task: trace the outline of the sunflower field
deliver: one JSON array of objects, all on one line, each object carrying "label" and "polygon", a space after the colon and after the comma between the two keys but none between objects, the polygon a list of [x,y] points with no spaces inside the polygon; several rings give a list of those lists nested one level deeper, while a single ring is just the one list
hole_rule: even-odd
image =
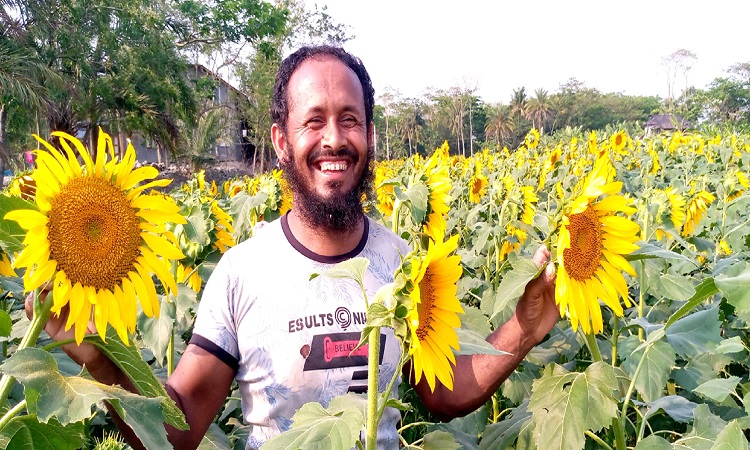
[{"label": "sunflower field", "polygon": [[[398,332],[413,344],[405,355],[428,381],[452,385],[454,354],[483,351],[475,336],[486,336],[511,317],[526,284],[541,273],[530,257],[542,244],[550,250],[557,274],[555,298],[561,317],[549,335],[534,348],[487,404],[467,416],[443,424],[430,416],[405,382],[400,389],[401,443],[404,448],[443,449],[747,449],[750,420],[748,329],[750,322],[750,134],[706,135],[690,132],[636,137],[625,132],[542,135],[533,129],[519,148],[479,152],[469,157],[452,155],[446,143],[431,155],[376,162],[373,194],[363,199],[366,213],[409,241],[415,249],[401,275],[411,279],[392,289],[415,299],[399,316],[407,324]],[[126,448],[115,436],[104,402],[121,415],[148,448],[170,448],[162,422],[184,429],[184,418],[162,386],[187,346],[203,288],[221,254],[291,208],[293,201],[280,171],[208,184],[200,171],[182,186],[168,186],[153,167],[137,167],[134,152],[118,160],[105,133],[91,154],[74,137],[54,132],[56,147],[40,138],[36,170],[15,179],[0,199],[0,341],[2,345],[0,392],[0,448]],[[59,348],[73,342],[94,344],[119,365],[142,395],[98,383]],[[207,449],[245,449],[249,426],[242,424],[238,390],[233,389],[200,447]],[[301,414],[294,424],[327,448],[351,448],[353,444]],[[446,283],[431,300],[411,285],[419,285],[432,257]],[[56,343],[41,330],[49,315],[67,311],[67,339]],[[332,401],[328,418],[364,416]],[[364,422],[339,423],[357,439]],[[29,319],[23,304],[32,291],[34,315]],[[51,301],[40,301],[39,292],[52,286]],[[267,448],[292,448],[272,441]]]}]

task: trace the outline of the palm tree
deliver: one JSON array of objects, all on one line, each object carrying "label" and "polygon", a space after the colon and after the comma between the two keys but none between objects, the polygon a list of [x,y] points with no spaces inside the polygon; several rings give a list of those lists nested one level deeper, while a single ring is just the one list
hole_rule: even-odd
[{"label": "palm tree", "polygon": [[535,89],[535,96],[528,101],[525,117],[531,121],[533,127],[543,132],[545,124],[551,113],[552,109],[550,98],[546,90],[542,89]]},{"label": "palm tree", "polygon": [[511,114],[516,116],[526,117],[527,105],[528,101],[526,92],[525,87],[520,87],[522,88],[514,89],[513,91],[510,103]]},{"label": "palm tree", "polygon": [[498,148],[501,146],[501,141],[507,139],[513,132],[515,128],[515,124],[509,106],[500,104],[493,108],[492,108],[485,127],[485,134],[494,136],[497,142]]}]

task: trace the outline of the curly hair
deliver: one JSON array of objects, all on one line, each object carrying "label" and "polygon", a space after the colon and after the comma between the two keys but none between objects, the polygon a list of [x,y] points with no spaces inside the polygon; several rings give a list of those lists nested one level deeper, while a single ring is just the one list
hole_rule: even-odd
[{"label": "curly hair", "polygon": [[286,134],[289,109],[287,96],[288,84],[292,75],[302,62],[312,57],[319,56],[330,56],[342,62],[355,73],[362,87],[364,99],[367,128],[369,133],[373,117],[374,99],[374,89],[369,75],[361,60],[345,51],[344,49],[327,45],[302,47],[290,55],[281,62],[275,79],[273,99],[271,107],[271,116],[274,123],[278,124],[282,131]]}]

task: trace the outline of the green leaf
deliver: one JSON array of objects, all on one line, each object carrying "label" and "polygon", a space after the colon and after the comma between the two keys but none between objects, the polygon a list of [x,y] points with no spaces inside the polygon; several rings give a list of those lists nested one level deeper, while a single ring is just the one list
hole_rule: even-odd
[{"label": "green leaf", "polygon": [[212,423],[203,438],[197,450],[229,450],[231,447],[229,438],[216,423]]},{"label": "green leaf", "polygon": [[691,357],[706,353],[714,352],[716,348],[722,341],[721,332],[721,321],[719,317],[718,303],[715,303],[711,308],[697,312],[682,318],[672,324],[666,331],[666,339],[672,346],[677,353],[684,358]]},{"label": "green leaf", "polygon": [[229,213],[233,220],[232,222],[234,230],[233,237],[239,242],[240,238],[248,236],[253,226],[253,212],[255,209],[255,219],[259,218],[263,213],[265,208],[265,203],[269,195],[261,191],[255,195],[251,196],[245,192],[241,192],[231,198],[230,202]]},{"label": "green leaf", "polygon": [[175,317],[178,323],[186,323],[192,319],[191,311],[197,304],[197,294],[193,289],[184,284],[181,283],[177,285],[178,289],[177,295],[170,294],[169,299],[176,305],[176,313]]},{"label": "green leaf", "polygon": [[10,336],[12,329],[12,320],[9,314],[4,310],[0,310],[0,336],[5,337]]},{"label": "green leaf", "polygon": [[670,274],[661,274],[657,277],[654,277],[654,292],[655,296],[679,301],[686,300],[694,295],[695,290],[687,277]]},{"label": "green leaf", "polygon": [[501,421],[494,424],[488,425],[483,434],[479,446],[479,450],[490,450],[511,448],[512,445],[524,428],[533,423],[532,418],[532,414],[527,410],[528,404],[528,398],[523,403],[516,408],[512,410],[511,414]]},{"label": "green leaf", "polygon": [[675,381],[685,390],[691,390],[703,383],[718,376],[718,375],[723,364],[717,364],[717,360],[719,356],[711,354],[705,354],[690,359],[686,365],[682,368],[674,371],[672,375]]},{"label": "green leaf", "polygon": [[661,437],[656,435],[652,435],[638,442],[634,449],[635,450],[673,450],[672,443],[671,445],[668,441]]},{"label": "green leaf", "polygon": [[424,183],[421,182],[410,185],[404,194],[412,204],[410,209],[413,220],[415,224],[421,224],[424,220],[427,212],[428,206],[429,191],[427,187]]},{"label": "green leaf", "polygon": [[425,437],[435,431],[445,432],[451,435],[457,444],[459,449],[470,450],[477,449],[478,436],[483,432],[486,426],[488,418],[488,409],[486,405],[465,416],[456,418],[447,423],[439,423],[432,425],[428,428],[428,432]]},{"label": "green leaf", "polygon": [[187,222],[183,226],[187,239],[191,242],[205,246],[210,244],[211,240],[209,234],[210,230],[213,229],[214,225],[213,221],[209,220],[208,215],[204,213],[203,208],[193,208],[190,214],[186,216]]},{"label": "green leaf", "polygon": [[136,395],[115,386],[108,386],[83,377],[65,377],[59,373],[54,358],[46,351],[35,348],[26,348],[16,352],[2,364],[1,368],[4,373],[14,377],[23,385],[29,414],[36,415],[41,422],[46,423],[54,416],[62,425],[81,421],[90,417],[92,407],[102,401],[108,401],[117,412],[133,430],[146,448],[172,448],[166,438],[166,430],[162,425],[165,419],[161,406],[163,398],[149,398]]},{"label": "green leaf", "polygon": [[457,355],[485,354],[496,355],[508,355],[510,353],[496,349],[493,345],[486,341],[486,336],[474,331],[463,328],[456,329],[460,347],[460,350],[453,352]]},{"label": "green leaf", "polygon": [[723,403],[730,395],[734,393],[741,378],[734,376],[728,377],[730,378],[713,379],[706,382],[693,389],[694,392],[717,403]]},{"label": "green leaf", "polygon": [[534,436],[539,447],[551,450],[574,450],[583,449],[585,444],[584,432],[588,430],[597,431],[611,424],[611,419],[617,416],[617,401],[613,394],[618,388],[614,370],[611,366],[603,362],[596,362],[582,372],[549,374],[546,370],[544,376],[534,382],[534,386],[528,409],[532,412],[535,425]]},{"label": "green leaf", "polygon": [[721,292],[723,296],[727,299],[727,302],[735,307],[739,313],[750,313],[750,268],[736,276],[728,276],[721,274],[717,275],[714,280],[717,287]]},{"label": "green leaf", "polygon": [[439,430],[428,432],[424,437],[423,450],[460,450],[462,447],[456,440],[452,434],[448,432]]},{"label": "green leaf", "polygon": [[511,270],[504,275],[503,279],[498,288],[498,292],[495,298],[491,318],[492,319],[506,308],[514,306],[513,304],[523,293],[528,282],[537,277],[541,271],[533,260],[529,259],[518,259]]},{"label": "green leaf", "polygon": [[507,398],[514,404],[519,404],[526,398],[531,397],[532,391],[533,381],[537,378],[527,371],[520,371],[516,370],[505,380],[501,386],[503,396]]},{"label": "green leaf", "polygon": [[173,332],[176,315],[176,304],[168,300],[166,296],[161,296],[161,311],[159,317],[155,318],[149,317],[140,312],[137,322],[138,329],[141,331],[143,342],[153,353],[156,359],[157,363],[163,366],[167,356],[168,346]]},{"label": "green leaf", "polygon": [[23,250],[23,238],[25,237],[26,231],[18,225],[17,221],[4,219],[8,212],[19,209],[30,209],[37,210],[36,205],[18,197],[2,194],[0,197],[0,245],[5,253],[11,254]]},{"label": "green leaf", "polygon": [[670,373],[675,363],[675,352],[671,345],[663,341],[659,341],[647,350],[640,348],[635,351],[624,360],[621,367],[632,377],[641,359],[645,358],[637,377],[635,384],[644,401],[649,402],[655,401],[662,396],[663,390],[669,378]]},{"label": "green leaf", "polygon": [[163,411],[166,416],[166,423],[180,430],[185,430],[189,428],[187,424],[183,413],[168,394],[163,384],[156,376],[151,368],[143,359],[141,353],[135,343],[126,346],[110,326],[107,331],[107,342],[103,342],[98,335],[84,337],[85,341],[95,345],[126,374],[141,395],[149,397],[163,397],[162,405]]},{"label": "green leaf", "polygon": [[0,448],[8,449],[53,450],[75,450],[86,446],[88,439],[83,422],[76,422],[63,426],[56,419],[52,418],[46,423],[40,423],[35,416],[31,415],[15,416],[3,429],[0,438]]},{"label": "green leaf", "polygon": [[721,432],[716,439],[716,441],[710,450],[748,450],[748,441],[745,437],[742,429],[736,420],[732,420]]},{"label": "green leaf", "polygon": [[356,281],[361,285],[363,282],[366,271],[369,264],[369,259],[362,257],[355,257],[337,264],[331,268],[318,274],[332,278],[339,278],[350,279]]},{"label": "green leaf", "polygon": [[305,403],[292,417],[293,424],[291,429],[267,441],[260,449],[266,450],[282,449],[295,450],[302,448],[310,450],[349,449],[355,445],[365,424],[365,405],[366,401],[363,397],[352,394],[333,398],[328,408],[324,409],[319,403]]},{"label": "green leaf", "polygon": [[714,278],[705,278],[695,289],[695,293],[685,304],[672,314],[665,324],[665,328],[668,328],[678,320],[687,315],[690,311],[709,297],[718,293],[719,291],[714,282]]},{"label": "green leaf", "polygon": [[640,242],[639,244],[640,248],[628,255],[625,255],[624,258],[629,261],[634,261],[643,259],[658,258],[673,260],[678,260],[689,263],[697,267],[699,265],[694,261],[681,254],[647,243]]},{"label": "green leaf", "polygon": [[648,404],[648,409],[644,416],[644,420],[649,418],[654,415],[660,410],[662,410],[674,420],[681,423],[688,423],[692,421],[694,410],[697,404],[686,399],[686,398],[679,395],[670,395],[668,396],[662,397]]},{"label": "green leaf", "polygon": [[694,411],[694,418],[693,429],[681,438],[674,442],[675,448],[687,448],[695,450],[710,450],[719,434],[726,426],[726,422],[717,416],[711,413],[707,404],[701,404],[696,407]]},{"label": "green leaf", "polygon": [[490,324],[487,317],[481,310],[471,305],[463,304],[462,307],[464,311],[464,315],[460,316],[461,320],[462,328],[468,329],[477,332],[481,335],[488,336],[492,331]]},{"label": "green leaf", "polygon": [[716,349],[717,353],[725,354],[729,354],[742,352],[746,349],[741,339],[738,335],[728,339],[723,339]]}]

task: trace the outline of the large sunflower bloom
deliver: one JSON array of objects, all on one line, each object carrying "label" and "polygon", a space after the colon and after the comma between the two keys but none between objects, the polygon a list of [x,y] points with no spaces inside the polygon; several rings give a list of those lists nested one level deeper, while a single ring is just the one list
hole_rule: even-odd
[{"label": "large sunflower bloom", "polygon": [[390,217],[393,212],[395,197],[393,185],[388,183],[383,184],[390,179],[392,170],[382,162],[376,167],[374,184],[376,191],[376,206],[379,212],[385,217]]},{"label": "large sunflower bloom", "polygon": [[423,227],[425,233],[437,242],[443,242],[447,225],[446,222],[446,216],[449,210],[449,204],[451,200],[450,193],[452,186],[448,167],[440,156],[442,147],[440,148],[427,161],[425,169],[426,183],[429,193],[427,219]]},{"label": "large sunflower bloom", "polygon": [[584,332],[603,332],[603,322],[599,299],[621,317],[624,311],[617,297],[622,297],[626,306],[630,306],[626,281],[622,275],[622,270],[635,277],[635,272],[623,255],[628,254],[639,247],[634,243],[638,238],[639,225],[626,218],[614,215],[617,211],[632,215],[636,209],[628,206],[626,198],[618,194],[623,183],[613,181],[614,170],[606,154],[596,162],[593,170],[584,180],[581,193],[572,203],[563,218],[557,243],[558,270],[555,299],[563,316],[567,309],[574,331],[580,325]]},{"label": "large sunflower bloom", "polygon": [[693,196],[687,208],[685,222],[683,226],[682,235],[686,237],[692,235],[696,227],[707,210],[708,206],[717,198],[714,195],[704,190],[702,190]]},{"label": "large sunflower bloom", "polygon": [[417,383],[424,376],[433,392],[436,378],[449,389],[453,389],[453,368],[455,357],[452,349],[460,349],[455,328],[459,328],[461,324],[458,314],[464,313],[456,294],[457,290],[456,284],[462,273],[459,255],[450,256],[456,249],[459,235],[455,235],[445,242],[441,240],[436,242],[430,241],[428,249],[422,258],[416,258],[411,280],[414,287],[410,294],[412,306],[407,316],[407,322],[411,337],[409,352],[412,358]]},{"label": "large sunflower bloom", "polygon": [[522,186],[521,189],[523,196],[524,210],[521,219],[522,222],[528,225],[532,225],[535,213],[535,209],[534,205],[539,199],[534,189],[534,187],[530,186]]},{"label": "large sunflower bloom", "polygon": [[[81,343],[92,315],[99,334],[104,340],[107,324],[111,324],[124,342],[128,342],[128,332],[134,332],[137,312],[136,297],[147,317],[158,316],[160,305],[151,273],[155,273],[169,291],[176,292],[176,284],[165,259],[180,259],[185,257],[164,229],[165,222],[186,223],[177,206],[169,197],[142,195],[144,190],[169,184],[172,180],[155,180],[139,186],[141,182],[154,178],[159,172],[149,165],[134,170],[135,150],[129,145],[121,162],[115,159],[111,137],[100,131],[95,162],[80,141],[66,133],[54,132],[65,151],[65,156],[41,138],[34,136],[50,151],[37,150],[37,168],[33,174],[37,187],[35,200],[39,210],[22,209],[9,212],[5,218],[17,221],[27,232],[24,242],[25,247],[14,263],[15,267],[25,267],[24,284],[25,291],[32,291],[52,281],[52,312],[59,315],[64,305],[69,305],[69,315],[64,329],[69,330],[75,324],[75,342]],[[71,145],[77,150],[84,163],[80,165]],[[106,161],[107,149],[111,160]]]},{"label": "large sunflower bloom", "polygon": [[487,190],[488,184],[488,180],[478,169],[471,178],[469,182],[469,198],[470,202],[475,203],[479,203],[481,199],[485,194]]}]

